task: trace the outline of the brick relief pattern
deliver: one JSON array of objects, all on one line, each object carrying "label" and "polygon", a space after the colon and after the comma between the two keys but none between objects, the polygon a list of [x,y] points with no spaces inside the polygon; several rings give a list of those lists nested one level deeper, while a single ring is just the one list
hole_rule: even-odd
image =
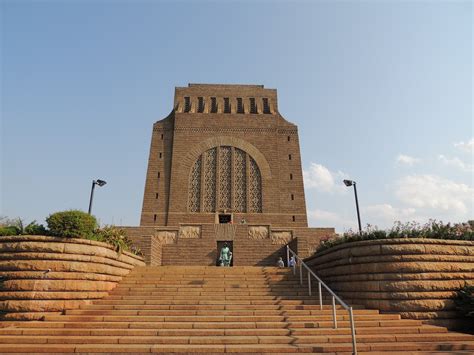
[{"label": "brick relief pattern", "polygon": [[234,182],[235,189],[234,196],[235,200],[234,205],[234,212],[246,212],[247,200],[247,196],[246,161],[246,153],[240,149],[236,148],[234,151],[234,157],[235,171]]},{"label": "brick relief pattern", "polygon": [[216,208],[216,168],[217,148],[212,148],[207,151],[203,154],[205,163],[204,178],[204,212],[215,212]]},{"label": "brick relief pattern", "polygon": [[231,209],[231,201],[232,197],[231,192],[231,147],[227,146],[222,146],[219,150],[219,188],[219,209]]},{"label": "brick relief pattern", "polygon": [[250,192],[249,196],[250,200],[250,204],[249,208],[250,212],[255,212],[262,213],[262,199],[261,180],[261,176],[260,171],[255,161],[250,157]]},{"label": "brick relief pattern", "polygon": [[200,210],[201,183],[201,178],[202,156],[196,162],[193,167],[190,175],[189,184],[189,202],[188,207],[190,212],[199,212]]}]

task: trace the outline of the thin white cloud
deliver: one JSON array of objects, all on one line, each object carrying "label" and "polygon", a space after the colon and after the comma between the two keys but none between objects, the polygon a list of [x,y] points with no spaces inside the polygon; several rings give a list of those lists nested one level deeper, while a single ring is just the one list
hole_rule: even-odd
[{"label": "thin white cloud", "polygon": [[326,227],[335,227],[337,231],[342,231],[347,230],[351,228],[356,228],[357,226],[356,215],[353,220],[347,219],[340,215],[334,212],[318,209],[307,211],[308,218],[311,226]]},{"label": "thin white cloud", "polygon": [[[462,183],[457,183],[453,181],[433,175],[412,175],[401,178],[397,181],[395,194],[397,198],[408,206],[420,209],[428,209],[437,213],[441,211],[449,211],[451,215],[464,216],[468,214],[472,215],[474,188]],[[429,214],[427,210],[422,212]]]},{"label": "thin white cloud", "polygon": [[420,162],[422,160],[418,158],[417,158],[402,154],[400,154],[396,159],[396,163],[399,165],[403,165],[412,166]]},{"label": "thin white cloud", "polygon": [[451,166],[459,169],[465,171],[471,172],[474,170],[472,165],[467,163],[466,163],[457,157],[451,158],[449,158],[443,155],[439,155],[438,158],[441,162],[449,166]]},{"label": "thin white cloud", "polygon": [[462,151],[473,154],[474,152],[474,139],[473,137],[470,141],[466,142],[462,141],[457,143],[454,143],[454,146]]},{"label": "thin white cloud", "polygon": [[311,163],[308,171],[304,168],[303,173],[305,188],[310,189],[316,189],[320,191],[329,192],[338,192],[342,193],[347,190],[341,181],[349,176],[341,171],[336,172],[332,172],[327,168],[321,164]]},{"label": "thin white cloud", "polygon": [[411,207],[407,208],[401,208],[395,207],[390,204],[378,204],[374,205],[370,205],[362,209],[364,216],[370,224],[375,225],[381,228],[386,228],[392,226],[393,222],[397,221],[416,220],[416,209]]}]

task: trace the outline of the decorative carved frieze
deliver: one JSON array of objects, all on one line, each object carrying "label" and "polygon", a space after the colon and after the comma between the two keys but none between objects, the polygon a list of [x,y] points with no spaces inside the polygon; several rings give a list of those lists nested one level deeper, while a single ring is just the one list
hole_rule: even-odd
[{"label": "decorative carved frieze", "polygon": [[177,239],[177,231],[157,231],[156,234],[156,238],[163,244],[171,244],[176,243]]},{"label": "decorative carved frieze", "polygon": [[179,231],[179,238],[186,239],[199,239],[201,236],[201,226],[180,226]]},{"label": "decorative carved frieze", "polygon": [[249,226],[248,229],[248,238],[253,240],[257,240],[266,239],[269,237],[269,227],[267,226]]},{"label": "decorative carved frieze", "polygon": [[271,235],[271,238],[272,244],[281,245],[285,245],[289,243],[293,238],[293,236],[292,231],[273,231]]}]

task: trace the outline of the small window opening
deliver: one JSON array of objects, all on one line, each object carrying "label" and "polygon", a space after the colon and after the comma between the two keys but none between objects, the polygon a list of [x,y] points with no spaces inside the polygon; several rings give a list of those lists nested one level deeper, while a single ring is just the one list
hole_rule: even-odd
[{"label": "small window opening", "polygon": [[155,214],[154,214],[154,221],[155,223],[157,219],[157,215]]},{"label": "small window opening", "polygon": [[217,113],[217,102],[216,97],[211,97],[211,113]]},{"label": "small window opening", "polygon": [[157,192],[155,195],[155,199],[158,199],[159,195]]},{"label": "small window opening", "polygon": [[191,110],[191,104],[190,97],[184,97],[185,101],[184,108],[184,112],[190,112]]},{"label": "small window opening", "polygon": [[162,156],[162,152],[159,153],[159,157],[161,160]]},{"label": "small window opening", "polygon": [[288,157],[289,157],[289,160],[292,160],[292,155],[290,153]]},{"label": "small window opening", "polygon": [[231,107],[229,98],[224,98],[224,113],[231,113]]},{"label": "small window opening", "polygon": [[294,179],[293,178],[293,176],[291,172],[290,174],[290,180]]},{"label": "small window opening", "polygon": [[227,224],[232,223],[232,215],[230,214],[219,214],[219,224]]},{"label": "small window opening", "polygon": [[290,139],[290,136],[287,136],[287,140],[289,143]]},{"label": "small window opening", "polygon": [[255,98],[250,98],[250,113],[255,114],[257,113],[257,110]]},{"label": "small window opening", "polygon": [[242,98],[237,98],[237,113],[242,114],[244,113],[243,101]]},{"label": "small window opening", "polygon": [[204,111],[205,106],[204,102],[204,98],[202,97],[198,97],[198,111],[199,113],[203,113]]},{"label": "small window opening", "polygon": [[295,222],[296,220],[295,216],[292,216],[292,221]]},{"label": "small window opening", "polygon": [[164,136],[165,135],[161,134],[161,140],[163,140]]},{"label": "small window opening", "polygon": [[263,98],[263,113],[266,114],[270,114],[271,112],[270,113],[270,108],[268,98]]},{"label": "small window opening", "polygon": [[294,194],[291,194],[291,200],[294,200]]},{"label": "small window opening", "polygon": [[160,177],[160,173],[159,171],[157,176],[158,176],[159,179]]}]

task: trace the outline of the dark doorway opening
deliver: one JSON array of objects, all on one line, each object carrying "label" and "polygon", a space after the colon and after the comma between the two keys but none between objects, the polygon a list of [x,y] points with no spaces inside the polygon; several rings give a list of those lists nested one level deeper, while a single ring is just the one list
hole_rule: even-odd
[{"label": "dark doorway opening", "polygon": [[222,224],[226,224],[231,223],[232,219],[232,216],[229,214],[219,214],[219,223]]},{"label": "dark doorway opening", "polygon": [[221,250],[224,246],[226,244],[232,254],[232,258],[229,266],[233,266],[234,257],[233,250],[233,242],[231,241],[217,241],[217,255],[216,266],[221,266],[220,256],[221,254]]}]

